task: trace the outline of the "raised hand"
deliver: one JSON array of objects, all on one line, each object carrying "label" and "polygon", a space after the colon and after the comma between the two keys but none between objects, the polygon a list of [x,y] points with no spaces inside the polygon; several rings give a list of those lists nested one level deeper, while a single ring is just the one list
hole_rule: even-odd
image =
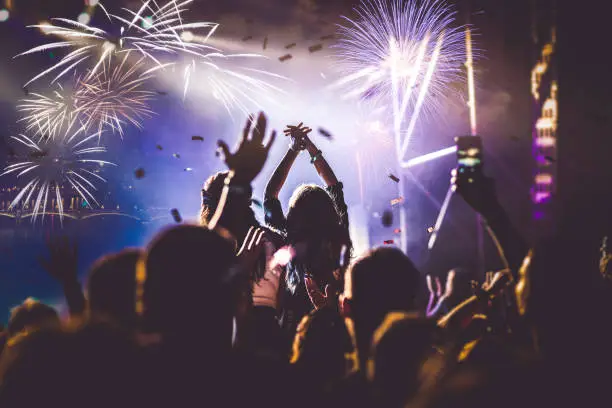
[{"label": "raised hand", "polygon": [[280,286],[280,282],[284,269],[282,265],[275,261],[276,246],[272,243],[274,237],[268,236],[269,232],[262,228],[257,228],[251,227],[238,254],[240,265],[246,270],[253,275],[253,272],[256,268],[261,255],[265,253],[265,270],[263,276],[259,279],[255,279],[252,288],[253,306],[266,306],[276,308],[278,305],[278,294]]},{"label": "raised hand", "polygon": [[333,293],[332,289],[330,285],[326,285],[324,292],[322,292],[316,282],[311,277],[307,276],[305,278],[305,283],[308,295],[310,300],[312,304],[316,310],[332,305],[335,301],[335,297]]},{"label": "raised hand", "polygon": [[66,237],[62,237],[47,241],[47,246],[49,250],[49,257],[40,256],[39,261],[42,267],[54,278],[62,284],[69,284],[77,281],[78,265],[77,267],[78,255],[78,250],[76,242],[72,242]]},{"label": "raised hand", "polygon": [[296,151],[306,150],[308,138],[307,135],[313,130],[308,127],[303,125],[303,122],[302,122],[296,126],[289,125],[285,128],[284,132],[285,136],[290,136],[291,140],[291,148]]},{"label": "raised hand", "polygon": [[476,176],[459,173],[456,168],[451,171],[451,184],[454,190],[477,212],[486,218],[490,216],[500,209],[493,179],[481,174]]},{"label": "raised hand", "polygon": [[247,121],[235,152],[231,153],[227,144],[221,140],[218,141],[218,145],[224,156],[224,160],[229,169],[233,171],[235,179],[238,183],[245,184],[250,184],[261,171],[267,159],[269,151],[276,137],[276,132],[272,131],[266,144],[264,144],[264,140],[267,126],[267,119],[262,111],[258,117],[255,127],[251,129],[254,121],[254,117],[250,115]]},{"label": "raised hand", "polygon": [[429,317],[433,317],[440,311],[447,299],[449,299],[453,292],[454,284],[455,271],[452,270],[448,272],[444,292],[442,292],[442,287],[440,279],[437,277],[435,278],[436,288],[435,292],[433,289],[431,276],[427,274],[426,280],[428,289],[430,293],[430,296],[426,311],[426,315]]}]

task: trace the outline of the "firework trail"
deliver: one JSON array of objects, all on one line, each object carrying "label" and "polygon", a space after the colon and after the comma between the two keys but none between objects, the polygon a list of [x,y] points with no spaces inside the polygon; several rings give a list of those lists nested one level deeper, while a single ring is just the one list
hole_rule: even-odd
[{"label": "firework trail", "polygon": [[90,203],[99,204],[94,195],[96,189],[95,182],[107,181],[98,174],[100,166],[115,164],[99,159],[95,156],[106,151],[104,147],[98,145],[99,134],[87,135],[81,138],[76,135],[84,132],[84,127],[74,134],[58,141],[48,138],[41,142],[37,142],[23,134],[10,137],[27,149],[27,156],[20,161],[6,166],[0,176],[13,174],[19,178],[28,178],[29,180],[10,204],[9,209],[20,207],[25,210],[31,210],[33,223],[40,214],[43,220],[49,206],[50,213],[56,210],[63,221],[64,207],[62,192],[65,188],[73,190],[91,207]]},{"label": "firework trail", "polygon": [[[461,78],[461,68],[465,59],[464,35],[460,27],[454,27],[456,13],[452,7],[439,0],[364,0],[356,10],[357,19],[345,18],[346,24],[339,28],[340,39],[337,46],[338,66],[344,77],[333,86],[348,89],[347,97],[366,97],[375,103],[392,106],[394,131],[399,161],[404,156],[421,111],[432,110],[437,103],[435,97],[443,97],[449,93],[449,84]],[[405,129],[404,124],[407,120],[409,126]]]}]

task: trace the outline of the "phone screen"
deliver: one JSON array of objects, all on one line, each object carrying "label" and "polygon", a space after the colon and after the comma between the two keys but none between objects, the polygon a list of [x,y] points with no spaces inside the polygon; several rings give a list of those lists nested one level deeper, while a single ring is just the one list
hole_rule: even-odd
[{"label": "phone screen", "polygon": [[482,156],[482,141],[480,137],[476,136],[463,136],[455,138],[457,149],[458,171],[462,173],[480,171],[483,165]]}]

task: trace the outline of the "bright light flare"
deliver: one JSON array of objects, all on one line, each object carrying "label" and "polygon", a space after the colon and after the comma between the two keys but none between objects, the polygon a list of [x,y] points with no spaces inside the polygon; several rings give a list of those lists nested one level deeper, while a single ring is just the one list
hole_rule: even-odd
[{"label": "bright light flare", "polygon": [[40,214],[42,220],[48,210],[59,214],[62,221],[64,214],[63,190],[75,191],[91,209],[92,204],[100,206],[94,195],[97,189],[95,183],[107,181],[99,175],[100,167],[106,164],[115,165],[110,162],[98,159],[97,155],[105,152],[106,148],[97,144],[99,135],[95,134],[87,135],[81,127],[82,138],[74,137],[70,138],[66,137],[59,140],[47,139],[41,142],[37,142],[23,134],[10,137],[26,149],[27,153],[25,158],[12,164],[7,164],[0,176],[12,174],[16,175],[17,179],[29,179],[9,206],[9,210],[19,208],[23,211],[31,210],[33,223]]},{"label": "bright light flare", "polygon": [[470,115],[470,121],[471,135],[474,136],[477,134],[476,107],[475,91],[473,62],[472,43],[471,31],[468,25],[465,30],[466,46],[466,65],[468,76],[468,104]]},{"label": "bright light flare", "polygon": [[423,155],[416,157],[401,163],[401,168],[410,168],[417,165],[426,163],[437,159],[443,157],[456,153],[458,147],[454,146],[446,148]]}]

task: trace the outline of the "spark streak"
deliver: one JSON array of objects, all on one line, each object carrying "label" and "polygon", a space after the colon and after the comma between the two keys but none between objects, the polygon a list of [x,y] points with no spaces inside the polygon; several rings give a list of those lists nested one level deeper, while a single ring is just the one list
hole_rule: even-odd
[{"label": "spark streak", "polygon": [[445,218],[450,202],[450,200],[453,194],[453,190],[451,186],[447,192],[447,193],[441,208],[433,230],[430,237],[428,244],[428,249],[431,250],[434,246],[437,239],[438,233]]}]

